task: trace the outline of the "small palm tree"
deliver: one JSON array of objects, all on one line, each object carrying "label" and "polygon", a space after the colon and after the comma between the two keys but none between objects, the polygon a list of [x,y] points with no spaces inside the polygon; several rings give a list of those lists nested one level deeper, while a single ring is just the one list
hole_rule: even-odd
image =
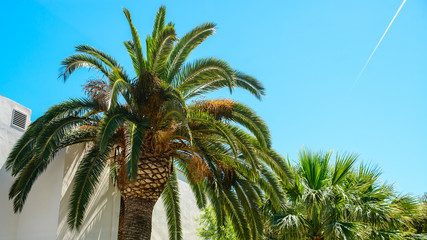
[{"label": "small palm tree", "polygon": [[[10,190],[9,197],[13,199],[15,212],[21,211],[31,187],[37,178],[47,167],[59,150],[73,144],[86,143],[89,149],[79,164],[71,197],[68,221],[70,227],[78,229],[82,224],[88,203],[97,186],[102,170],[111,167],[112,176],[121,194],[118,239],[150,239],[153,206],[161,195],[167,210],[170,239],[181,239],[180,211],[178,206],[177,171],[183,172],[195,194],[199,207],[205,207],[208,198],[212,205],[219,225],[223,224],[226,216],[232,219],[239,239],[255,239],[262,230],[258,209],[260,188],[253,183],[260,182],[261,189],[274,195],[276,180],[272,177],[272,170],[284,177],[286,168],[279,156],[270,150],[270,133],[264,122],[249,107],[229,99],[204,100],[194,101],[195,97],[223,88],[233,89],[237,87],[247,90],[259,99],[264,95],[264,88],[256,79],[233,69],[225,62],[216,58],[206,58],[187,63],[186,59],[192,51],[208,37],[215,33],[215,24],[207,23],[198,26],[178,40],[173,23],[165,23],[166,9],[162,6],[157,12],[152,33],[146,39],[146,51],[144,56],[141,42],[128,10],[124,9],[132,35],[132,41],[123,42],[133,64],[134,75],[129,75],[115,59],[106,53],[90,46],[80,45],[75,48],[77,52],[62,61],[63,68],[60,77],[66,81],[73,72],[81,68],[88,68],[102,73],[101,79],[88,81],[84,88],[88,97],[66,101],[52,107],[42,116],[32,123],[17,143],[7,159],[6,167],[16,178]],[[277,205],[279,201],[277,193],[272,201]]]},{"label": "small palm tree", "polygon": [[331,152],[324,154],[302,150],[299,155],[299,163],[291,169],[294,181],[283,179],[283,194],[285,199],[280,209],[272,208],[267,200],[264,207],[267,218],[267,225],[265,229],[266,239],[308,239],[315,240],[338,239],[402,239],[407,235],[403,230],[410,226],[411,218],[417,206],[416,202],[412,197],[399,195],[394,192],[392,186],[378,181],[380,174],[377,168],[372,168],[362,164],[358,168],[354,166],[358,156],[354,154],[337,155],[335,162],[331,163]]}]

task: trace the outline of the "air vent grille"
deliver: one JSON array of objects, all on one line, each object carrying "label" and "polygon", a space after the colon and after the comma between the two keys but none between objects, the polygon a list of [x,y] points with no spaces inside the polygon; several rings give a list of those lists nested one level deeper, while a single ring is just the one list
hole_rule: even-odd
[{"label": "air vent grille", "polygon": [[27,115],[19,111],[15,110],[13,110],[12,122],[12,126],[13,125],[22,129],[25,129],[26,125]]}]

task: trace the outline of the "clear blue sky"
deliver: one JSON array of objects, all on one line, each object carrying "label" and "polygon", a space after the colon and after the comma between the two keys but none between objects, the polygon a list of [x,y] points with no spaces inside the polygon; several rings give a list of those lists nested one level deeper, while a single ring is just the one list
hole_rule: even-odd
[{"label": "clear blue sky", "polygon": [[[33,110],[33,120],[41,115],[49,106],[71,97],[82,96],[81,86],[89,76],[85,70],[75,75],[65,84],[57,79],[60,60],[73,53],[74,45],[85,43],[107,51],[128,67],[130,63],[122,42],[131,38],[122,9],[125,5],[130,11],[142,38],[150,32],[155,11],[162,3],[168,7],[167,19],[176,23],[177,32],[181,36],[197,24],[212,20],[218,24],[218,33],[209,39],[194,52],[193,57],[216,56],[228,61],[235,68],[255,76],[265,84],[268,96],[260,102],[240,90],[232,96],[252,106],[269,124],[276,150],[294,160],[302,146],[317,150],[328,150],[358,152],[361,160],[375,164],[383,168],[383,180],[394,182],[400,191],[416,194],[427,193],[427,2],[423,0],[408,0],[355,87],[351,88],[359,72],[400,5],[402,0],[296,1],[154,1],[90,1],[76,0],[71,1],[4,1],[0,10],[0,17],[2,25],[0,42],[2,47],[0,62],[2,77],[0,81],[0,94],[19,102]],[[215,97],[228,96],[226,92],[220,92]]]}]

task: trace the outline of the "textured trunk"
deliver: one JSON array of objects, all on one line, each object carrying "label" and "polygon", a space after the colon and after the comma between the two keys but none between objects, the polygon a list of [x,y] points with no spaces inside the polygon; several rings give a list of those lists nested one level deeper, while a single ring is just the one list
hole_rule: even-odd
[{"label": "textured trunk", "polygon": [[140,159],[138,163],[138,174],[135,183],[124,182],[119,180],[119,188],[121,192],[121,196],[119,224],[118,240],[150,240],[151,236],[152,218],[152,213],[154,206],[164,189],[166,183],[170,175],[171,169],[171,162],[169,158],[170,157],[158,156],[146,153]]},{"label": "textured trunk", "polygon": [[122,205],[119,223],[119,231],[118,240],[151,240],[152,217],[152,213],[155,203],[155,202],[150,199],[132,198],[128,198],[126,199],[122,199],[123,205]]}]

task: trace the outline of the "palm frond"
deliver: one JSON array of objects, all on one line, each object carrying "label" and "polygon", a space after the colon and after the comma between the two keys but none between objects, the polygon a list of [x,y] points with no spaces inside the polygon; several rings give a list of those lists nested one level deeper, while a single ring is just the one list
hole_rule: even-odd
[{"label": "palm frond", "polygon": [[79,45],[74,48],[77,50],[75,51],[89,54],[96,58],[100,60],[105,64],[111,68],[113,68],[120,67],[120,66],[116,60],[112,57],[106,53],[91,46],[82,44],[84,45]]},{"label": "palm frond", "polygon": [[128,178],[132,180],[133,181],[135,181],[137,175],[138,163],[139,159],[142,149],[143,142],[145,139],[145,131],[148,125],[149,125],[147,121],[139,121],[141,122],[133,123],[129,123],[129,145],[128,145],[129,158],[127,162],[127,164]]},{"label": "palm frond", "polygon": [[[249,91],[253,95],[259,99],[263,96],[265,96],[265,89],[262,85],[257,79],[253,77],[238,71],[235,71],[233,77],[233,87],[243,89]],[[184,95],[185,99],[190,99],[200,95],[206,94],[210,92],[224,88],[229,87],[228,82],[225,78],[221,77],[211,78],[203,84],[199,84],[198,86],[193,88]]]},{"label": "palm frond", "polygon": [[336,160],[333,172],[332,179],[332,185],[339,184],[346,178],[346,175],[350,173],[351,169],[356,161],[358,157],[358,155],[353,153],[351,154],[344,155],[340,156],[337,156],[337,160]]},{"label": "palm frond", "polygon": [[176,44],[169,57],[167,63],[166,61],[166,66],[167,72],[165,76],[160,76],[168,82],[171,83],[181,68],[182,65],[185,61],[190,53],[200,44],[208,37],[215,33],[215,24],[211,23],[206,23],[196,27],[188,33],[182,37],[180,41]]},{"label": "palm frond", "polygon": [[206,84],[218,78],[223,78],[228,86],[231,93],[233,85],[234,70],[224,61],[216,58],[203,58],[195,61],[184,66],[175,79],[171,83],[171,85],[180,90],[185,95],[193,89]]},{"label": "palm frond", "polygon": [[166,12],[166,8],[163,4],[158,10],[155,17],[154,24],[151,37],[152,36],[155,39],[163,29],[165,24]]},{"label": "palm frond", "polygon": [[249,228],[247,224],[247,219],[245,218],[243,210],[237,196],[235,192],[230,189],[222,189],[221,195],[224,200],[224,207],[226,211],[227,215],[230,219],[235,231],[237,238],[243,240],[252,239]]},{"label": "palm frond", "polygon": [[79,117],[70,116],[52,121],[46,126],[37,139],[37,142],[33,150],[34,154],[32,157],[23,167],[9,191],[9,198],[14,200],[14,211],[18,212],[22,211],[23,206],[34,182],[42,172],[44,172],[49,164],[53,159],[56,153],[61,149],[57,147],[61,146],[60,142],[70,130],[80,125],[80,126],[86,124],[86,120]]},{"label": "palm frond", "polygon": [[174,46],[174,43],[178,40],[176,36],[175,30],[173,26],[167,26],[161,31],[159,35],[156,39],[154,46],[153,46],[152,69],[154,72],[158,73],[159,76],[163,76],[165,73],[165,65],[168,58]]},{"label": "palm frond", "polygon": [[252,234],[252,239],[259,239],[261,235],[263,227],[262,222],[261,216],[259,210],[260,202],[261,204],[260,196],[255,190],[251,183],[243,179],[238,179],[236,184],[234,186],[235,191],[243,207],[246,217],[247,221],[249,221],[250,231]]},{"label": "palm frond", "polygon": [[265,89],[261,83],[260,81],[253,77],[242,72],[236,71],[235,74],[235,83],[236,87],[247,90],[260,100],[262,96],[265,96]]},{"label": "palm frond", "polygon": [[104,76],[108,76],[109,72],[108,68],[104,65],[102,61],[96,58],[86,54],[74,54],[64,59],[61,63],[62,67],[60,70],[60,74],[59,78],[63,78],[65,82],[73,72],[78,69],[83,68],[88,68],[89,70],[94,69],[104,74]]},{"label": "palm frond", "polygon": [[113,112],[111,112],[105,115],[100,124],[98,136],[98,140],[99,148],[100,148],[102,152],[108,145],[113,135],[118,129],[118,128],[123,126],[123,125],[126,120],[125,109],[120,109],[121,111],[117,110]]},{"label": "palm frond", "polygon": [[126,41],[124,42],[123,42],[130,57],[132,61],[133,66],[135,74],[138,76],[140,76],[140,75],[143,70],[143,69],[140,68],[139,61],[136,54],[136,51],[134,43],[131,41]]},{"label": "palm frond", "polygon": [[310,152],[303,149],[299,154],[300,163],[303,176],[309,187],[314,190],[318,190],[326,184],[325,180],[327,177],[328,172],[327,170],[329,166],[329,161],[331,153],[329,152],[325,154],[317,153]]},{"label": "palm frond", "polygon": [[[138,65],[137,63],[138,72],[140,73],[145,70],[147,69],[146,66],[146,62],[143,56],[141,43],[140,40],[139,35],[137,31],[132,22],[131,16],[129,10],[125,9],[124,7],[123,11],[128,21],[131,30],[133,42],[133,47],[135,54],[136,58]],[[140,77],[140,75],[137,76]]]},{"label": "palm frond", "polygon": [[111,72],[109,76],[110,83],[109,86],[110,90],[109,93],[109,107],[113,107],[118,104],[119,93],[120,94],[121,94],[129,105],[130,101],[127,95],[130,91],[131,82],[128,76],[122,70],[118,68],[114,68]]},{"label": "palm frond", "polygon": [[259,181],[259,185],[260,187],[268,197],[271,202],[273,207],[277,210],[279,210],[284,198],[284,193],[278,180],[274,174],[265,164],[261,170],[262,172],[261,177]]},{"label": "palm frond", "polygon": [[49,122],[56,118],[60,116],[75,115],[82,115],[90,110],[95,109],[99,109],[100,105],[96,101],[92,101],[87,99],[72,99],[53,106],[46,111],[45,114],[32,123],[30,125],[27,130],[15,145],[8,157],[5,164],[7,170],[12,172],[12,175],[15,176],[25,165],[34,154],[35,145],[39,136],[43,129],[47,126]]},{"label": "palm frond", "polygon": [[181,213],[179,203],[179,199],[178,182],[176,170],[173,170],[171,175],[161,196],[165,207],[168,222],[169,238],[171,240],[181,240],[182,238],[181,217]]},{"label": "palm frond", "polygon": [[102,151],[95,145],[88,151],[80,163],[75,175],[75,180],[72,192],[69,201],[69,210],[67,220],[68,224],[73,228],[79,229],[83,221],[87,206],[97,186],[102,172],[107,162],[109,152],[111,145],[107,147]]}]

